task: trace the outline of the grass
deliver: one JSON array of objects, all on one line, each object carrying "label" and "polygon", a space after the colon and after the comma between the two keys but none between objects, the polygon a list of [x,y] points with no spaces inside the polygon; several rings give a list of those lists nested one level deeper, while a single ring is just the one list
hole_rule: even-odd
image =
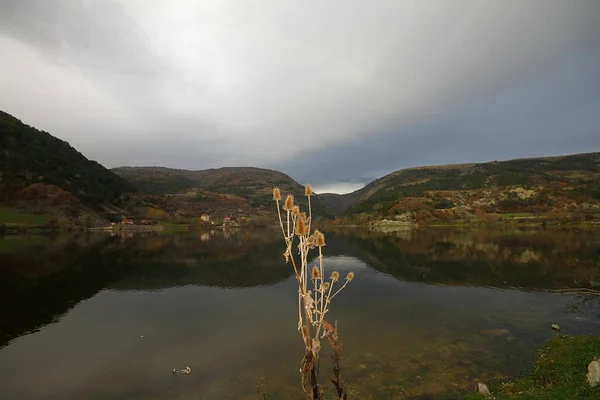
[{"label": "grass", "polygon": [[586,377],[588,364],[596,358],[600,357],[600,336],[595,335],[587,336],[557,336],[550,340],[540,351],[534,366],[527,376],[515,380],[511,382],[489,387],[492,396],[488,397],[478,394],[469,394],[465,399],[470,400],[488,398],[500,400],[507,399],[513,400],[528,399],[550,400],[581,399],[600,399],[600,384],[592,389],[587,382]]},{"label": "grass", "polygon": [[582,179],[585,177],[579,172],[571,172],[573,173],[569,173],[566,177],[568,179],[573,179],[575,180]]},{"label": "grass", "polygon": [[11,208],[3,206],[0,206],[0,224],[11,224],[30,225],[34,225],[38,226],[45,225],[48,221],[48,217],[41,215],[36,215],[17,211]]},{"label": "grass", "polygon": [[164,222],[163,222],[158,223],[166,229],[175,230],[188,230],[190,226],[189,224],[185,223]]}]

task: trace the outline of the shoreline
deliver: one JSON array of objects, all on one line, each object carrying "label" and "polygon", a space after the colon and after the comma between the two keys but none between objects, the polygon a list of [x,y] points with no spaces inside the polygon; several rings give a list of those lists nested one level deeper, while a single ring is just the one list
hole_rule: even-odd
[{"label": "shoreline", "polygon": [[463,398],[467,400],[487,399],[506,400],[545,399],[547,400],[584,399],[600,398],[600,383],[593,387],[587,381],[588,366],[591,362],[600,358],[600,335],[558,335],[551,339],[537,351],[535,363],[531,369],[522,377],[517,377],[509,381],[490,385],[489,394],[479,393],[469,393]]}]

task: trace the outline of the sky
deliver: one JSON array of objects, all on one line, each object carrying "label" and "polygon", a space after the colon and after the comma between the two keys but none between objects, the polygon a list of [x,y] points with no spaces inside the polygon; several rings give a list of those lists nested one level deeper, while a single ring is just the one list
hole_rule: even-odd
[{"label": "sky", "polygon": [[162,166],[195,170],[228,166],[253,166],[281,170],[302,184],[311,183],[317,192],[348,192],[392,171],[408,167],[600,151],[600,0],[330,0],[326,1],[236,0],[2,0],[0,12],[0,109],[69,143],[85,155],[109,168],[120,166]]}]

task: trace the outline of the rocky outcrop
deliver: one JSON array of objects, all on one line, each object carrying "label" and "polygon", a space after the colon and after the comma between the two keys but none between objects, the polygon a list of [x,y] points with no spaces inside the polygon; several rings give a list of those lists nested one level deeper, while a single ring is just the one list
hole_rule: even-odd
[{"label": "rocky outcrop", "polygon": [[389,232],[416,228],[418,225],[414,221],[412,217],[412,213],[404,213],[396,216],[394,220],[385,219],[373,222],[370,224],[370,228],[376,231],[385,232]]}]

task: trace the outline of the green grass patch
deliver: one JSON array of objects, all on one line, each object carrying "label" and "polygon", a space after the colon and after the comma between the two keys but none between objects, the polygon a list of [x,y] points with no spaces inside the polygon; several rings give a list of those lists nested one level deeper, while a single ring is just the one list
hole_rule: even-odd
[{"label": "green grass patch", "polygon": [[567,180],[568,179],[575,180],[583,179],[585,177],[579,172],[573,172],[566,175]]},{"label": "green grass patch", "polygon": [[185,224],[170,222],[160,222],[159,224],[165,228],[165,229],[178,230],[188,230],[189,228],[189,224]]},{"label": "green grass patch", "polygon": [[510,218],[524,218],[533,217],[534,215],[533,213],[521,212],[517,212],[513,213],[500,213],[496,214],[501,218],[505,218],[503,219]]},{"label": "green grass patch", "polygon": [[490,387],[490,391],[493,397],[487,397],[475,393],[467,395],[466,399],[476,399],[491,398],[499,400],[506,399],[516,400],[521,399],[559,400],[572,399],[600,399],[600,384],[592,389],[587,382],[586,376],[588,363],[600,356],[600,336],[596,335],[588,336],[558,336],[553,338],[539,351],[536,362],[528,375],[508,383],[504,383]]},{"label": "green grass patch", "polygon": [[48,221],[48,217],[41,215],[36,215],[18,211],[8,207],[0,206],[0,224],[14,224],[33,225],[40,226],[46,224]]}]

